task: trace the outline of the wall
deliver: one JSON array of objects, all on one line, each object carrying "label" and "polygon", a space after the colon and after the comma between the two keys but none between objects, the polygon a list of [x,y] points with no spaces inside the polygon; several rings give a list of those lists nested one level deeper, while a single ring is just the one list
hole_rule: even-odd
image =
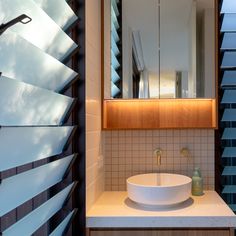
[{"label": "wall", "polygon": [[204,58],[205,58],[204,62],[204,66],[205,70],[204,69],[205,75],[204,74],[205,82],[205,89],[204,93],[205,97],[215,97],[215,90],[210,89],[215,87],[215,80],[211,78],[215,78],[215,61],[211,59],[215,57],[215,38],[214,15],[214,10],[212,9],[206,9],[204,13],[204,27],[205,31],[204,38]]},{"label": "wall", "polygon": [[188,44],[188,54],[189,52],[188,59],[188,70],[187,70],[189,74],[188,83],[188,90],[186,91],[187,95],[187,97],[195,97],[197,96],[196,89],[196,82],[197,64],[196,60],[197,56],[197,50],[196,45],[197,47],[197,42],[196,40],[198,35],[197,34],[197,27],[196,29],[197,23],[197,7],[196,2],[192,1],[191,13],[189,17],[188,26],[189,39]]},{"label": "wall", "polygon": [[101,118],[101,5],[100,1],[94,0],[86,0],[86,205],[87,211],[103,191],[104,189],[104,177],[102,145]]},{"label": "wall", "polygon": [[[214,130],[199,129],[197,130],[158,130],[136,131],[106,131],[105,136],[105,190],[108,191],[126,190],[126,178],[136,174],[154,172],[161,172],[180,173],[191,176],[195,166],[200,167],[204,181],[204,189],[214,189]],[[153,155],[153,151],[157,148],[161,148],[163,150],[163,154],[161,158],[161,166],[157,166],[157,158]],[[184,147],[188,147],[191,153],[191,157],[187,158],[180,155],[180,149]]]},{"label": "wall", "polygon": [[104,69],[104,98],[106,99],[110,99],[111,97],[111,0],[104,0]]},{"label": "wall", "polygon": [[127,10],[126,1],[123,0],[122,3],[122,58],[122,74],[123,98],[132,98],[133,96],[133,88],[132,71],[130,68],[134,67],[133,66],[132,61],[132,30],[129,25],[128,23],[127,16]]}]

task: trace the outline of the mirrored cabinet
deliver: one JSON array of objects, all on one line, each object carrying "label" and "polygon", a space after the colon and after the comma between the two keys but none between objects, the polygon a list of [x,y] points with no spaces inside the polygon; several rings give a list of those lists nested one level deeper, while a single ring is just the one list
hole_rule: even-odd
[{"label": "mirrored cabinet", "polygon": [[103,0],[102,44],[103,52],[103,69],[102,73],[103,83],[103,129],[110,129],[181,128],[216,128],[216,88],[217,78],[216,41],[217,27],[215,19],[216,1],[210,0]]},{"label": "mirrored cabinet", "polygon": [[104,85],[104,95],[106,99],[115,98],[131,99],[136,98],[143,98],[147,99],[160,98],[215,98],[215,63],[214,59],[215,49],[215,9],[213,0],[146,0],[105,0],[104,29],[104,34],[106,34],[106,40],[104,44],[106,52],[105,66],[106,70],[105,76],[108,77]]}]

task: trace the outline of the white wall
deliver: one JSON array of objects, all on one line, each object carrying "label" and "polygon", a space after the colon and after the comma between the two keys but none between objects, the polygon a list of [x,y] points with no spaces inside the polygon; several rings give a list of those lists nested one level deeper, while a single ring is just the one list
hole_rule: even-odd
[{"label": "white wall", "polygon": [[104,98],[106,99],[110,99],[111,97],[111,65],[110,67],[111,61],[111,0],[104,0],[104,44]]},{"label": "white wall", "polygon": [[197,64],[196,57],[197,54],[196,49],[196,36],[197,38],[196,31],[196,16],[196,2],[193,1],[192,4],[191,12],[188,23],[189,31],[188,29],[189,35],[188,48],[189,56],[188,73],[189,71],[188,82],[188,96],[186,97],[195,98],[196,96],[196,68]]},{"label": "white wall", "polygon": [[188,43],[190,39],[189,33],[191,32],[192,28],[188,29],[187,25],[189,21],[189,15],[191,15],[192,5],[192,0],[180,0],[176,1],[170,0],[161,0],[161,23],[160,32],[161,58],[160,65],[161,72],[182,71],[188,71],[188,63],[189,59],[188,50]]},{"label": "white wall", "polygon": [[122,67],[122,74],[123,98],[132,98],[133,96],[133,87],[132,68],[132,30],[127,23],[127,19],[126,15],[127,7],[125,3],[127,2],[123,1],[122,4],[122,13],[123,11],[122,18],[123,16],[122,21],[122,52],[123,56]]},{"label": "white wall", "polygon": [[[123,78],[123,98],[133,98],[132,67],[132,31],[139,31],[140,35],[143,52],[143,57],[145,66],[149,72],[149,76],[152,75],[151,79],[158,76],[158,51],[156,50],[158,45],[158,30],[157,26],[158,16],[158,5],[156,0],[150,0],[146,1],[140,0],[122,0],[122,29],[123,65]],[[153,75],[156,74],[156,76]],[[157,94],[154,95],[157,96]]]},{"label": "white wall", "polygon": [[215,88],[215,60],[214,62],[215,54],[215,38],[214,13],[214,9],[206,9],[204,13],[204,47],[205,45],[204,56],[205,78],[205,89],[204,93],[205,97],[210,98],[214,98],[215,96],[215,90],[211,88]]},{"label": "white wall", "polygon": [[104,190],[104,179],[103,156],[101,124],[101,1],[95,0],[86,0],[86,209],[88,210]]}]

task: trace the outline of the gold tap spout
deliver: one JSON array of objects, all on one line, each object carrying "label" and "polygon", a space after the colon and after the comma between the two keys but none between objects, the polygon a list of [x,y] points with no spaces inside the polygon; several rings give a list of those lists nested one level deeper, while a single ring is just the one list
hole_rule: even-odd
[{"label": "gold tap spout", "polygon": [[154,150],[154,153],[157,158],[157,165],[160,166],[161,164],[161,160],[162,150],[160,148],[156,148],[158,149]]}]

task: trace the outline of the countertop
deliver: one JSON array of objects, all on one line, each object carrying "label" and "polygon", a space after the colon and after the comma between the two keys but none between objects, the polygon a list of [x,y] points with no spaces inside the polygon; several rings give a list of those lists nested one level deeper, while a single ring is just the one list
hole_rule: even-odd
[{"label": "countertop", "polygon": [[230,228],[236,227],[236,216],[215,191],[205,191],[204,196],[196,197],[192,196],[190,199],[183,203],[167,208],[141,206],[128,199],[127,192],[104,192],[88,212],[86,217],[87,227],[92,228],[149,228],[153,227],[160,228],[170,227],[175,228],[194,228],[209,227],[220,228],[225,227]]}]

